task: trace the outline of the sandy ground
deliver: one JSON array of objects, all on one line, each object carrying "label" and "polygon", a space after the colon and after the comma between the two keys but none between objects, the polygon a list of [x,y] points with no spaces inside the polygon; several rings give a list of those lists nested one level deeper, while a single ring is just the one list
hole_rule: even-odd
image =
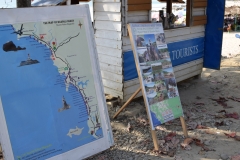
[{"label": "sandy ground", "polygon": [[235,37],[236,34],[239,34],[240,36],[240,32],[229,32],[231,33],[224,32],[223,35],[222,53],[222,56],[225,57],[233,57],[240,54],[240,39]]}]

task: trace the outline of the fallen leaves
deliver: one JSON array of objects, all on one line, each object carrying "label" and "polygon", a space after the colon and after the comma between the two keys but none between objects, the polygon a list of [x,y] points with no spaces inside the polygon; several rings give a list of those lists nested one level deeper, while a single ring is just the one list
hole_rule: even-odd
[{"label": "fallen leaves", "polygon": [[160,140],[158,140],[158,144],[160,147],[160,151],[158,152],[166,155],[167,155],[171,157],[175,157],[174,156],[176,153],[176,149],[180,141],[180,140],[176,138],[176,134],[175,132],[171,132],[167,134],[164,139]]},{"label": "fallen leaves", "polygon": [[231,113],[225,113],[226,117],[229,118],[239,119],[239,114],[235,112]]},{"label": "fallen leaves", "polygon": [[191,138],[186,138],[181,144],[182,147],[187,150],[190,150],[192,148],[188,145],[193,142],[193,139]]},{"label": "fallen leaves", "polygon": [[215,122],[215,126],[217,127],[222,126],[224,125],[224,121],[220,121],[222,122]]},{"label": "fallen leaves", "polygon": [[176,133],[174,132],[169,133],[167,136],[166,135],[164,139],[166,140],[164,141],[171,141],[174,136],[176,136]]},{"label": "fallen leaves", "polygon": [[228,107],[227,103],[225,102],[228,101],[227,99],[223,97],[219,97],[219,99],[213,99],[212,97],[212,100],[217,102],[218,104],[223,106],[225,108],[230,108],[232,107]]},{"label": "fallen leaves", "polygon": [[194,138],[186,138],[183,142],[182,144],[181,142],[181,146],[186,150],[190,150],[191,148],[190,144],[193,142],[195,142],[196,145],[201,147],[202,149],[202,151],[216,151],[213,149],[211,149],[205,146],[205,145],[200,139]]},{"label": "fallen leaves", "polygon": [[240,98],[237,98],[232,96],[227,98],[230,99],[234,101],[240,102]]},{"label": "fallen leaves", "polygon": [[240,141],[240,136],[235,136],[235,139],[238,141]]},{"label": "fallen leaves", "polygon": [[240,160],[240,155],[234,155],[236,156],[232,156],[231,159],[232,160]]},{"label": "fallen leaves", "polygon": [[222,110],[216,113],[221,113],[221,114],[214,116],[217,118],[230,118],[239,119],[239,114],[237,112],[229,113],[225,110]]},{"label": "fallen leaves", "polygon": [[207,127],[202,125],[198,125],[197,128],[198,129],[210,129]]},{"label": "fallen leaves", "polygon": [[236,132],[234,132],[229,134],[227,133],[223,133],[229,138],[233,138],[238,141],[240,141],[240,136],[238,136],[237,137]]}]

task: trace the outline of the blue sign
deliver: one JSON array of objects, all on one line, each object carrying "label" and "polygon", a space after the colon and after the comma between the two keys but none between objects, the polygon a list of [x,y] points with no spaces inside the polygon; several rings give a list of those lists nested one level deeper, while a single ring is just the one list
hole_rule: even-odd
[{"label": "blue sign", "polygon": [[168,50],[169,50],[172,63],[173,66],[175,66],[192,61],[203,57],[204,53],[204,37],[200,37],[200,38],[193,39],[177,42],[172,43],[168,43]]},{"label": "blue sign", "polygon": [[[182,41],[170,43],[168,43],[168,50],[169,50],[172,63],[173,66],[177,66],[194,60],[201,58],[204,56],[204,37],[199,37],[201,38],[198,38]],[[128,52],[124,52],[124,57],[123,55],[124,61],[123,65],[124,67],[124,81],[126,81],[134,79],[138,77],[138,76],[134,59],[133,52],[134,51],[126,51]]]}]

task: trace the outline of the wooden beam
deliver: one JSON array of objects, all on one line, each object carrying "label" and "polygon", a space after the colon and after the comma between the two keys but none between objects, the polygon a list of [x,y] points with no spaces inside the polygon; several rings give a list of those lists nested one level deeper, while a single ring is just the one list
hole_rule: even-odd
[{"label": "wooden beam", "polygon": [[192,1],[188,0],[187,3],[186,10],[187,8],[186,13],[186,26],[189,27],[190,27],[190,23],[192,14],[190,13],[192,13],[191,9],[192,11],[191,4]]},{"label": "wooden beam", "polygon": [[183,131],[185,138],[188,137],[187,127],[186,126],[185,120],[181,115],[180,119],[183,130]]},{"label": "wooden beam", "polygon": [[202,25],[203,25],[207,24],[207,20],[200,20],[198,21],[193,21],[193,26]]},{"label": "wooden beam", "polygon": [[207,0],[206,2],[204,1],[200,2],[194,2],[193,4],[193,8],[202,8],[207,7]]},{"label": "wooden beam", "polygon": [[207,0],[193,0],[193,2],[207,2]]},{"label": "wooden beam", "polygon": [[122,110],[126,108],[129,103],[131,103],[131,102],[137,94],[141,91],[141,87],[138,88],[138,89],[128,100],[117,112],[113,117],[113,119],[117,117],[122,111]]},{"label": "wooden beam", "polygon": [[151,3],[147,4],[143,4],[133,5],[128,5],[128,11],[134,11],[147,10],[151,10]]},{"label": "wooden beam", "polygon": [[193,21],[206,20],[207,18],[207,16],[205,15],[201,16],[195,16],[191,17],[193,18]]},{"label": "wooden beam", "polygon": [[134,4],[148,4],[152,2],[151,0],[128,0],[128,4],[131,4],[129,5]]},{"label": "wooden beam", "polygon": [[170,13],[168,14],[172,13],[172,0],[168,0],[167,3],[167,13]]}]

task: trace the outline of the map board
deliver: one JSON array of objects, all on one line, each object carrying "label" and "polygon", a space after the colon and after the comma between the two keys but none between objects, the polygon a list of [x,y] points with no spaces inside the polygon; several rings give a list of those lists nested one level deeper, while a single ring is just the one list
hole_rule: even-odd
[{"label": "map board", "polygon": [[47,159],[52,160],[75,160],[85,158],[109,148],[113,144],[113,140],[100,73],[98,59],[88,4],[71,6],[46,7],[0,10],[0,74],[2,75],[0,81],[0,141],[4,151],[5,160],[43,160]]},{"label": "map board", "polygon": [[152,23],[148,24],[135,23],[133,24],[129,24],[128,27],[131,43],[133,49],[136,66],[138,74],[142,88],[142,92],[146,103],[153,131],[156,126],[157,126],[173,119],[178,118],[183,115],[183,113],[176,82],[172,65],[168,50],[162,25],[161,23]]}]

